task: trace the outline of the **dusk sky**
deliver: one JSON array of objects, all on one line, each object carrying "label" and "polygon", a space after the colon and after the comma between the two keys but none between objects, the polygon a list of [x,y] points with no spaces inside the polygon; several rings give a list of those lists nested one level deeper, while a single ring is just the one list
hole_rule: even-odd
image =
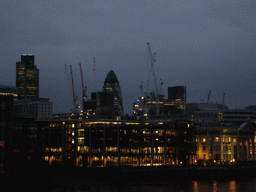
[{"label": "dusk sky", "polygon": [[[249,105],[256,105],[256,65],[255,56],[256,42],[255,37],[256,21],[256,5],[254,0],[181,0],[157,1],[149,0],[145,1],[133,0],[128,1],[112,0],[108,1],[100,0],[49,1],[43,0],[0,0],[0,25],[1,59],[0,84],[15,86],[16,72],[16,62],[21,61],[21,54],[33,54],[35,58],[35,64],[40,72],[40,89],[39,93],[41,98],[49,98],[53,103],[54,113],[69,112],[72,107],[71,83],[65,73],[65,65],[72,65],[74,75],[75,89],[81,105],[81,87],[79,63],[83,66],[84,81],[88,88],[88,97],[95,88],[95,78],[93,74],[93,57],[96,57],[96,65],[98,90],[102,91],[102,85],[109,71],[113,70],[119,80],[122,92],[125,113],[132,113],[132,102],[141,95],[140,85],[143,81],[145,90],[150,68],[149,57],[147,49],[147,42],[151,44],[152,51],[156,53],[156,60],[155,64],[157,81],[160,85],[160,77],[164,83],[162,93],[167,96],[167,87],[185,85],[187,89],[187,102],[198,102],[202,99],[207,100],[208,93],[211,89],[211,103],[221,103],[224,91],[226,95],[225,103],[230,109],[237,108],[243,108]],[[154,83],[151,75],[149,91],[154,90]]]}]

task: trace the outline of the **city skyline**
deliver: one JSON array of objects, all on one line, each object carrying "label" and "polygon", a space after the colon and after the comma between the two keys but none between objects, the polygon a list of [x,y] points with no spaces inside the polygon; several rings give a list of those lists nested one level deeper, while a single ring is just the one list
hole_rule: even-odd
[{"label": "city skyline", "polygon": [[[72,107],[72,96],[70,87],[65,75],[65,64],[73,66],[75,86],[78,96],[79,105],[81,105],[81,86],[79,70],[79,63],[83,64],[84,80],[88,88],[88,95],[94,91],[93,62],[93,57],[96,57],[97,83],[103,83],[106,73],[110,70],[116,71],[122,92],[124,107],[124,114],[132,112],[132,102],[141,95],[139,87],[142,81],[146,84],[150,68],[149,57],[145,43],[149,42],[152,48],[152,52],[156,52],[156,68],[158,85],[161,77],[164,83],[162,92],[167,99],[167,87],[185,85],[187,89],[187,103],[198,102],[202,99],[207,100],[208,93],[211,89],[211,101],[221,103],[224,91],[226,95],[225,104],[231,108],[243,108],[249,105],[255,105],[255,23],[254,1],[223,1],[210,2],[186,1],[162,1],[158,4],[151,0],[146,4],[135,1],[129,3],[116,1],[106,2],[100,1],[63,3],[56,1],[49,3],[42,1],[40,3],[27,1],[17,2],[1,1],[0,5],[2,14],[1,27],[2,56],[0,77],[2,85],[15,85],[15,64],[22,54],[33,54],[35,58],[35,63],[40,72],[40,98],[50,98],[53,103],[54,113],[63,112],[69,112]],[[151,77],[149,90],[154,90],[153,81]]]}]

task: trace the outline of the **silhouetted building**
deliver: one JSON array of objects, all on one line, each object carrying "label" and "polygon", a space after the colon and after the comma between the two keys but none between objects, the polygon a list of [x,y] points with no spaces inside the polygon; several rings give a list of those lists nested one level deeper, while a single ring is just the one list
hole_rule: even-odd
[{"label": "silhouetted building", "polygon": [[25,166],[29,164],[28,160],[35,159],[37,154],[36,152],[37,148],[37,141],[38,137],[37,126],[34,118],[19,116],[14,106],[14,95],[0,95],[0,168],[5,171],[9,171],[22,170]]},{"label": "silhouetted building", "polygon": [[34,55],[30,54],[23,54],[21,57],[21,62],[17,62],[16,65],[16,86],[18,89],[19,95],[19,99],[26,98],[39,98],[39,71],[35,65],[34,64]]},{"label": "silhouetted building", "polygon": [[39,98],[35,99],[21,99],[15,102],[14,105],[17,112],[20,116],[24,116],[24,115],[32,117],[38,119],[52,119],[53,111],[53,103],[48,100],[50,99],[46,98]]},{"label": "silhouetted building", "polygon": [[118,79],[117,78],[113,70],[110,70],[104,82],[103,89],[102,91],[105,92],[109,92],[114,93],[114,102],[115,112],[115,116],[122,116],[123,114],[123,106],[121,90]]},{"label": "silhouetted building", "polygon": [[86,117],[87,118],[105,118],[112,119],[116,116],[114,104],[114,93],[108,92],[92,92],[91,95],[91,100],[85,101],[83,104],[84,117],[85,115]]},{"label": "silhouetted building", "polygon": [[177,112],[175,113],[180,112],[184,113],[185,112],[186,104],[186,86],[175,86],[173,87],[168,87],[168,100],[165,105],[165,110],[172,112],[170,113]]},{"label": "silhouetted building", "polygon": [[0,95],[12,95],[14,97],[14,101],[16,101],[18,97],[18,89],[16,87],[12,86],[0,85]]}]

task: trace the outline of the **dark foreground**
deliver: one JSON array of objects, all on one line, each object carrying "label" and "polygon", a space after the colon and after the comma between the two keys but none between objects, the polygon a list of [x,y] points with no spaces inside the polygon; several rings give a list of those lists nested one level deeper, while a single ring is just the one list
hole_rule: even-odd
[{"label": "dark foreground", "polygon": [[9,191],[22,190],[26,191],[30,190],[41,191],[51,191],[67,184],[70,187],[79,185],[82,187],[92,186],[117,185],[126,185],[130,183],[156,182],[159,181],[163,182],[166,181],[175,181],[184,180],[188,181],[201,180],[229,180],[245,178],[256,178],[256,167],[255,163],[250,165],[217,166],[207,167],[185,167],[177,166],[145,167],[127,167],[123,168],[111,167],[102,168],[92,167],[80,167],[66,168],[59,166],[49,166],[39,167],[31,169],[27,169],[13,173],[10,172],[0,175],[0,183],[1,191]]}]

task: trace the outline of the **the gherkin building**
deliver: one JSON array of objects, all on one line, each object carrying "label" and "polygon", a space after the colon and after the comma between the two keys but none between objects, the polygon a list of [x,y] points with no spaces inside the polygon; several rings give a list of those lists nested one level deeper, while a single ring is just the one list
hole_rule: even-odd
[{"label": "the gherkin building", "polygon": [[114,93],[114,101],[115,115],[118,116],[122,116],[123,114],[123,106],[121,90],[118,79],[117,78],[113,70],[110,70],[104,82],[103,87],[103,92],[109,92]]}]

